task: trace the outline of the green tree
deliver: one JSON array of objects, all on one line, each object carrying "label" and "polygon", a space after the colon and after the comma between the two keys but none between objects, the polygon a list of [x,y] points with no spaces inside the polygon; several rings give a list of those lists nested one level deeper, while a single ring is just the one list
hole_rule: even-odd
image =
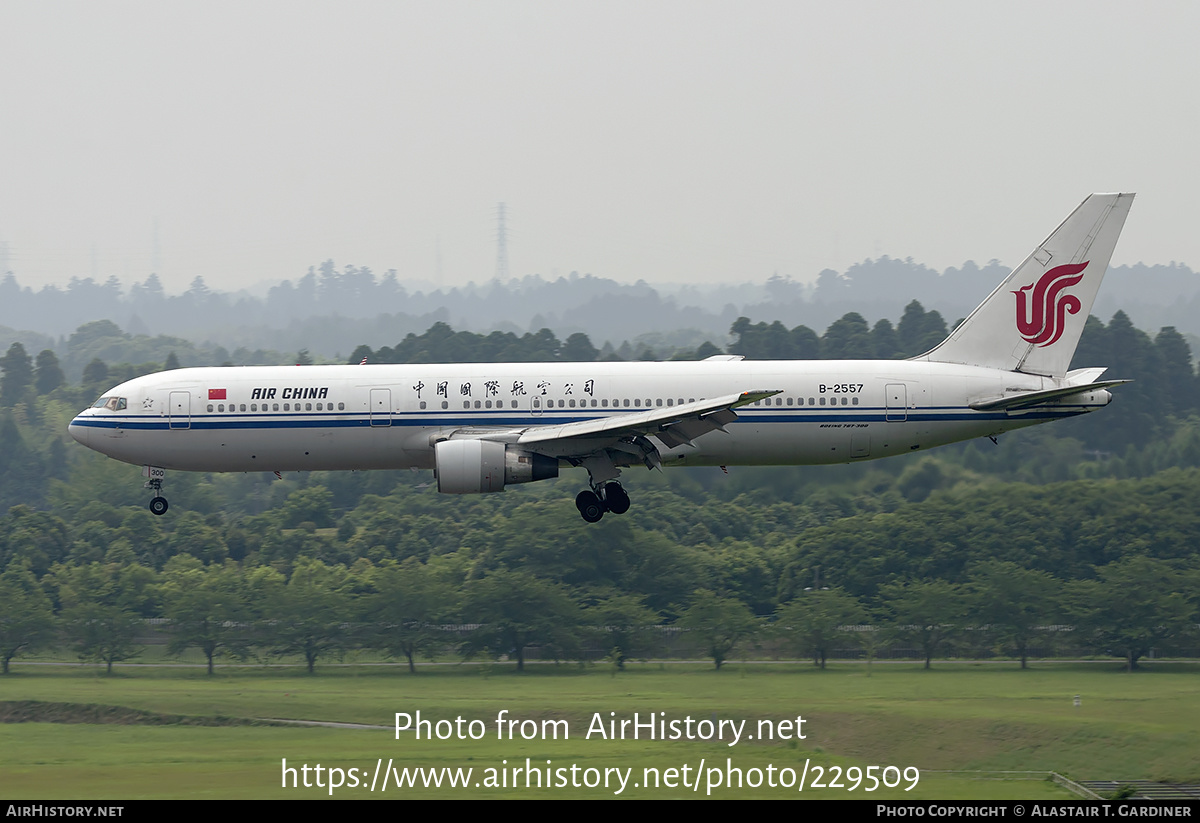
[{"label": "green tree", "polygon": [[134,658],[142,652],[139,638],[143,630],[143,615],[139,612],[150,604],[149,586],[155,575],[152,571],[134,563],[115,559],[76,567],[56,566],[53,573],[63,607],[64,624],[81,660],[106,663],[106,673],[111,674],[114,663]]},{"label": "green tree", "polygon": [[172,654],[178,654],[191,647],[199,648],[206,658],[208,675],[214,674],[214,659],[222,654],[243,660],[248,654],[248,635],[246,629],[249,617],[245,580],[237,566],[205,566],[191,555],[178,555],[170,560],[164,568],[158,590],[165,616],[169,619],[172,638],[169,649]]},{"label": "green tree", "polygon": [[905,499],[914,502],[920,502],[925,500],[936,490],[945,484],[945,475],[942,462],[934,457],[928,457],[906,467],[896,482],[896,488]]},{"label": "green tree", "polygon": [[562,585],[539,578],[527,572],[497,569],[480,578],[468,582],[463,593],[463,616],[466,622],[481,623],[479,627],[470,633],[464,645],[464,651],[469,655],[483,650],[497,658],[505,654],[517,660],[517,671],[523,671],[527,650],[531,645],[546,648],[557,658],[565,657],[575,650],[581,611]]},{"label": "green tree", "polygon": [[1031,645],[1046,634],[1045,627],[1055,622],[1061,598],[1062,583],[1044,571],[1025,568],[1013,562],[993,560],[977,564],[972,571],[970,585],[974,613],[978,621],[990,626],[998,641],[1018,657],[1022,669],[1027,668],[1028,651]]},{"label": "green tree", "polygon": [[108,366],[104,361],[98,358],[94,358],[84,367],[82,381],[83,388],[92,394],[97,394],[105,391],[111,387]]},{"label": "green tree", "polygon": [[1083,337],[1072,363],[1079,366],[1107,366],[1107,376],[1136,376],[1139,389],[1132,391],[1118,391],[1117,400],[1103,414],[1082,420],[1074,427],[1080,436],[1109,450],[1123,449],[1131,445],[1140,448],[1156,439],[1166,421],[1166,413],[1172,410],[1175,401],[1162,398],[1180,391],[1185,397],[1191,393],[1192,381],[1186,379],[1182,385],[1164,385],[1162,356],[1164,352],[1172,357],[1172,373],[1177,374],[1182,364],[1178,363],[1181,348],[1167,335],[1160,350],[1144,332],[1134,327],[1129,317],[1122,311],[1116,311],[1106,328],[1102,323],[1089,321],[1085,328],[1086,346]]},{"label": "green tree", "polygon": [[71,608],[64,613],[64,620],[75,643],[80,659],[86,662],[98,662],[106,664],[106,674],[111,675],[114,663],[130,660],[141,654],[142,647],[138,641],[142,628],[142,621],[135,613],[117,606],[88,601]]},{"label": "green tree", "polygon": [[821,356],[826,359],[870,359],[875,357],[875,347],[868,324],[860,314],[853,312],[846,314],[828,327],[821,341]]},{"label": "green tree", "polygon": [[[42,503],[48,472],[41,455],[23,437],[11,410],[3,409],[0,413],[0,508],[7,506],[16,506],[21,504],[38,505]],[[0,535],[0,543],[4,542]]]},{"label": "green tree", "polygon": [[838,589],[801,592],[792,600],[777,609],[775,628],[798,651],[812,658],[814,665],[824,669],[829,652],[836,643],[851,644],[856,643],[856,635],[843,631],[842,627],[866,622],[864,609],[857,599]]},{"label": "green tree", "polygon": [[780,321],[752,324],[748,318],[740,317],[732,324],[730,333],[738,338],[729,347],[730,354],[740,354],[750,359],[765,360],[798,359],[816,359],[821,354],[821,340],[812,329],[802,325],[789,331]]},{"label": "green tree", "polygon": [[348,364],[357,365],[361,363],[365,360],[369,363],[388,362],[375,359],[377,354],[369,347],[363,343],[356,347],[347,361]]},{"label": "green tree", "polygon": [[400,563],[388,559],[376,569],[373,576],[374,593],[364,598],[364,622],[371,625],[370,645],[381,649],[391,656],[406,658],[410,673],[415,673],[415,658],[417,654],[432,653],[447,637],[437,626],[452,599],[452,592],[429,568],[412,557]]},{"label": "green tree", "polygon": [[51,602],[27,566],[13,564],[0,575],[0,659],[3,675],[9,674],[10,661],[18,654],[31,651],[53,638],[54,620]]},{"label": "green tree", "polygon": [[1173,327],[1163,327],[1154,340],[1154,346],[1161,364],[1163,383],[1163,391],[1153,393],[1159,401],[1167,405],[1170,412],[1182,416],[1197,411],[1197,378],[1192,362],[1192,353],[1186,339]]},{"label": "green tree", "polygon": [[0,405],[11,407],[23,400],[33,382],[33,362],[20,342],[13,342],[4,357],[0,359],[0,367],[3,371],[3,375],[0,379]]},{"label": "green tree", "polygon": [[[0,521],[0,568],[26,563],[35,576],[43,576],[57,563],[66,560],[71,548],[71,535],[67,522],[57,515],[42,511],[37,511],[26,504],[12,507]],[[11,475],[11,468],[5,465],[5,457],[11,453],[11,445],[3,436],[5,423],[0,418],[0,480]]]},{"label": "green tree", "polygon": [[894,359],[902,356],[899,338],[891,322],[886,319],[880,319],[871,330],[871,340],[874,351],[874,357],[881,359]]},{"label": "green tree", "polygon": [[1068,588],[1068,601],[1077,623],[1094,651],[1124,657],[1127,671],[1137,670],[1138,661],[1157,646],[1182,639],[1194,627],[1196,606],[1184,593],[1190,581],[1169,562],[1142,556],[1123,558],[1096,570],[1099,579],[1074,581]]},{"label": "green tree", "polygon": [[948,333],[945,321],[937,311],[926,312],[918,301],[913,300],[906,307],[896,330],[902,355],[910,357],[926,352],[944,340]]},{"label": "green tree", "polygon": [[903,642],[912,643],[920,649],[924,658],[924,667],[929,670],[933,658],[947,647],[948,642],[962,629],[961,622],[965,609],[964,595],[961,587],[944,580],[932,580],[902,583],[893,583],[880,586],[879,597],[889,618],[890,628],[895,637]]},{"label": "green tree", "polygon": [[286,586],[276,591],[269,613],[274,617],[271,632],[274,649],[281,654],[300,654],[304,657],[308,673],[313,674],[317,659],[328,655],[341,656],[349,647],[352,635],[348,624],[352,607],[350,576],[344,566],[329,566],[317,560],[303,558],[298,561]]},{"label": "green tree", "polygon": [[560,352],[560,358],[565,361],[586,362],[596,361],[600,352],[595,348],[586,334],[578,332],[569,336],[563,345]]},{"label": "green tree", "polygon": [[106,341],[127,339],[128,336],[116,324],[109,320],[98,320],[81,325],[67,340],[67,350],[73,355],[82,354],[86,349]]},{"label": "green tree", "polygon": [[207,563],[219,563],[225,559],[227,551],[224,539],[219,530],[208,524],[203,516],[194,511],[186,511],[174,522],[174,529],[166,541],[171,557],[189,555]]},{"label": "green tree", "polygon": [[792,350],[794,358],[804,360],[818,359],[821,355],[821,339],[814,330],[804,325],[799,325],[791,330],[790,335],[792,342]]},{"label": "green tree", "polygon": [[676,624],[689,632],[702,643],[708,656],[713,659],[715,667],[719,670],[732,652],[743,642],[754,636],[759,628],[759,622],[744,604],[731,598],[722,597],[707,589],[699,589],[693,594],[691,605],[680,614]]},{"label": "green tree", "polygon": [[280,524],[282,528],[298,528],[302,522],[313,522],[319,528],[328,528],[334,526],[335,522],[332,507],[332,494],[326,486],[314,485],[293,492],[279,510]]},{"label": "green tree", "polygon": [[66,384],[66,379],[55,353],[48,348],[38,353],[35,363],[35,374],[34,381],[36,390],[39,395],[45,395]]},{"label": "green tree", "polygon": [[561,345],[554,333],[548,328],[543,328],[531,335],[526,335],[523,341],[524,354],[521,359],[531,362],[538,362],[555,360],[559,359]]},{"label": "green tree", "polygon": [[606,591],[589,598],[583,616],[583,620],[601,648],[609,649],[618,669],[624,669],[626,660],[648,656],[658,647],[655,628],[660,621],[659,615],[644,604],[642,597],[611,591]]}]

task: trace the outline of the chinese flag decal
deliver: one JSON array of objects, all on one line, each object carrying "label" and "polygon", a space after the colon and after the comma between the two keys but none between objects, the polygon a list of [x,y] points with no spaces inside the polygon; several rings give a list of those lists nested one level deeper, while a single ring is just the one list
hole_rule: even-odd
[{"label": "chinese flag decal", "polygon": [[208,400],[225,400],[227,390],[223,388],[219,389],[208,389]]}]

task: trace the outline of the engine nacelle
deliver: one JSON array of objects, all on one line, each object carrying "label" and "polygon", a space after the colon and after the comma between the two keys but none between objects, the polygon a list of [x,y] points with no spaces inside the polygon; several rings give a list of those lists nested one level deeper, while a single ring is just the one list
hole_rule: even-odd
[{"label": "engine nacelle", "polygon": [[554,458],[520,449],[499,442],[474,439],[443,440],[435,444],[435,465],[439,492],[449,494],[476,494],[502,491],[505,485],[538,481],[558,476],[558,461]]}]

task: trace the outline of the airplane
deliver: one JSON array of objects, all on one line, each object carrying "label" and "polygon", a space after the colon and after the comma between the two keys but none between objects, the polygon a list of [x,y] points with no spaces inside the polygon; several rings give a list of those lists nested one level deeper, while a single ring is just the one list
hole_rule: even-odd
[{"label": "airplane", "polygon": [[1111,388],[1128,380],[1100,380],[1104,367],[1067,370],[1134,197],[1132,193],[1091,194],[939,346],[908,360],[749,361],[731,354],[690,362],[575,362],[183,368],[140,377],[114,387],[72,420],[68,431],[81,444],[123,462],[142,466],[153,514],[162,516],[169,506],[161,491],[167,470],[229,472],[396,469],[433,469],[442,494],[501,492],[506,486],[557,477],[561,467],[578,467],[588,472],[588,486],[576,497],[576,507],[588,523],[628,511],[631,499],[618,477],[631,467],[833,464],[904,454],[1087,413],[1109,404]]}]

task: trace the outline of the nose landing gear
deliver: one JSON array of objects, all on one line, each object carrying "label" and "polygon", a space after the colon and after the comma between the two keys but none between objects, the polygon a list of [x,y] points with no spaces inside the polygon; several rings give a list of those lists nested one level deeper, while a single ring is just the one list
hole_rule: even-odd
[{"label": "nose landing gear", "polygon": [[160,516],[166,513],[169,507],[167,499],[160,494],[165,477],[165,470],[157,467],[147,466],[143,468],[143,475],[149,478],[143,487],[153,491],[154,495],[149,504],[150,511],[156,516]]}]

